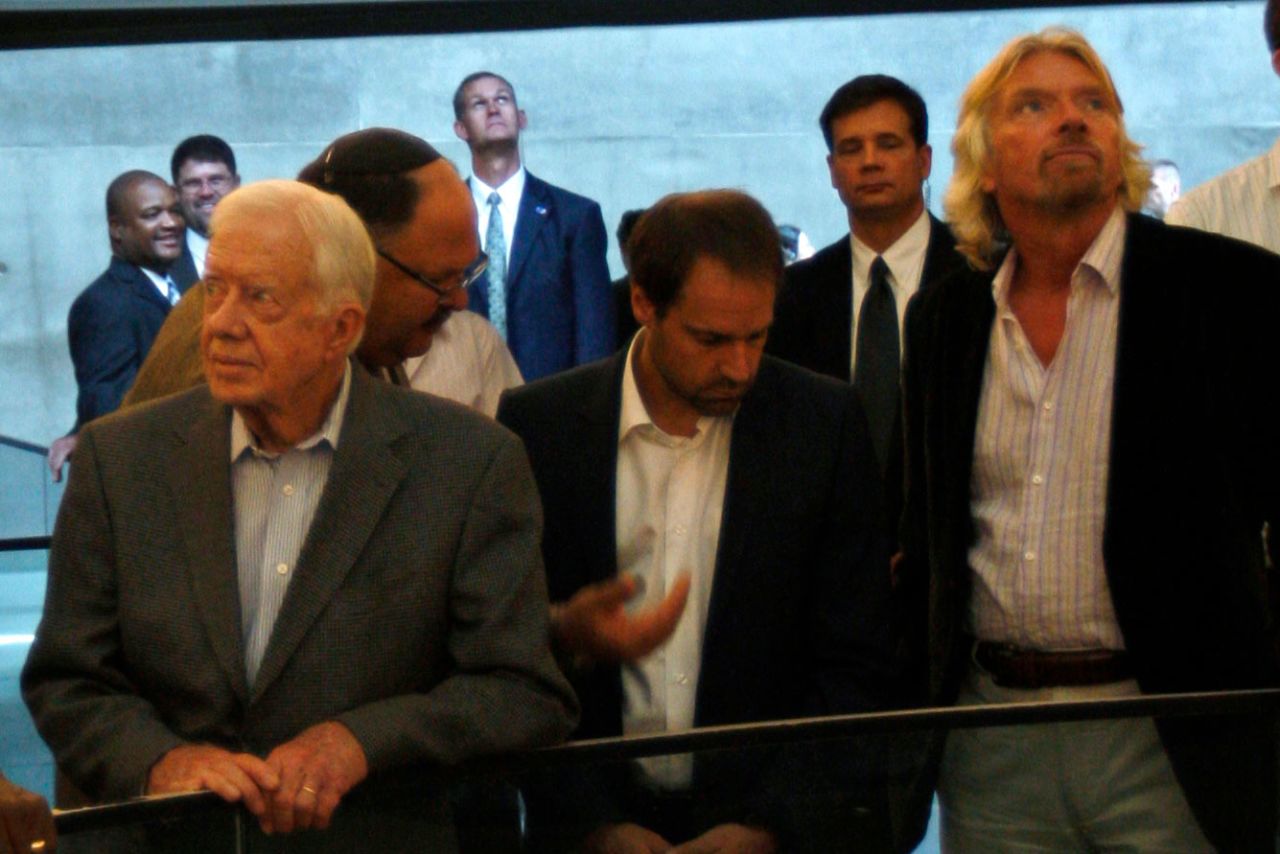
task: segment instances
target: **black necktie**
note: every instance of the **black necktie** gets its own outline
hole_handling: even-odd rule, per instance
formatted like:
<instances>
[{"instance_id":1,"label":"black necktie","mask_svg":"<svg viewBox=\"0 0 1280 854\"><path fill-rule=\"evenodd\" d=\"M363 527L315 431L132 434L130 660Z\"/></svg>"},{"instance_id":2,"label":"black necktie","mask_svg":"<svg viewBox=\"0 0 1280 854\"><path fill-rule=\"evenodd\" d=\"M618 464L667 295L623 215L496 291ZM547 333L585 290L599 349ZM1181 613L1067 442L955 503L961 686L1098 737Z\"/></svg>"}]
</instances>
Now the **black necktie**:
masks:
<instances>
[{"instance_id":1,"label":"black necktie","mask_svg":"<svg viewBox=\"0 0 1280 854\"><path fill-rule=\"evenodd\" d=\"M883 473L892 444L892 434L896 427L899 402L899 330L895 297L888 281L888 266L879 255L871 265L869 286L861 304L857 329L856 358L854 385L860 395L868 417L872 442Z\"/></svg>"}]
</instances>

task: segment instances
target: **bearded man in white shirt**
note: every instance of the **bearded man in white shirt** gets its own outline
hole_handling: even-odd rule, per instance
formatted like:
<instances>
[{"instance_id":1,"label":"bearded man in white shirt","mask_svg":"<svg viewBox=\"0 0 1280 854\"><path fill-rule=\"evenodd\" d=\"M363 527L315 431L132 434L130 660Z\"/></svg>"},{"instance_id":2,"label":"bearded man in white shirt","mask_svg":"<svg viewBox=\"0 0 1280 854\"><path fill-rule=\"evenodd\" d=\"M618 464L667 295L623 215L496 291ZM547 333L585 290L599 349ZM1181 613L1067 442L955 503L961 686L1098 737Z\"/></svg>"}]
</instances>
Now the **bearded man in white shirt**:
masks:
<instances>
[{"instance_id":1,"label":"bearded man in white shirt","mask_svg":"<svg viewBox=\"0 0 1280 854\"><path fill-rule=\"evenodd\" d=\"M665 595L687 596L687 605L665 648L621 665L577 667L573 675L584 713L577 735L582 738L681 731L695 727L880 709L887 703L892 672L887 614L888 577L877 468L860 402L850 386L762 355L783 266L773 222L758 202L735 190L668 195L641 218L630 240L632 308L642 327L628 348L611 358L506 393L497 417L525 440L546 514L543 550L550 588L558 602L623 573L643 580L643 601L656 607ZM550 796L530 799L530 827L534 845L556 850L582 840L542 838L579 830L586 851L665 850L825 850L788 819L796 813L797 775L748 752L729 756L665 757L561 781Z\"/></svg>"}]
</instances>

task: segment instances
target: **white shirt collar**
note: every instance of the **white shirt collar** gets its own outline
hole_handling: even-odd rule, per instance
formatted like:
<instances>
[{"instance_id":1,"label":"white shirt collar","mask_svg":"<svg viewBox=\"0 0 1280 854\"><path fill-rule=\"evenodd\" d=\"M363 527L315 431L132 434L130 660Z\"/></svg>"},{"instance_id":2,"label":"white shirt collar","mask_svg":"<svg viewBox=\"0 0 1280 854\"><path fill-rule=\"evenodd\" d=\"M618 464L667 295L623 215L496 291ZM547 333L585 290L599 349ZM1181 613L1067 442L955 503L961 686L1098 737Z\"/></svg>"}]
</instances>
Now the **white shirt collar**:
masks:
<instances>
[{"instance_id":1,"label":"white shirt collar","mask_svg":"<svg viewBox=\"0 0 1280 854\"><path fill-rule=\"evenodd\" d=\"M922 260L926 250L931 232L931 223L928 210L924 209L908 229L889 247L882 253L876 252L851 233L854 263L854 276L860 281L864 281L868 278L871 265L877 256L883 257L891 275L896 281L900 281L909 273L923 266Z\"/></svg>"},{"instance_id":2,"label":"white shirt collar","mask_svg":"<svg viewBox=\"0 0 1280 854\"><path fill-rule=\"evenodd\" d=\"M517 206L522 196L526 180L526 172L522 165L518 170L497 188L491 187L473 174L470 179L472 194L478 209L487 209L490 194L496 191L500 195L501 203L504 207Z\"/></svg>"},{"instance_id":3,"label":"white shirt collar","mask_svg":"<svg viewBox=\"0 0 1280 854\"><path fill-rule=\"evenodd\" d=\"M348 401L351 382L351 364L349 359L345 364L343 377L338 395L318 430L307 438L295 445L293 449L308 450L326 440L331 449L336 451ZM240 413L233 409L230 440L230 458L233 463L249 448L254 455L270 459L280 455L262 450L256 437L248 427Z\"/></svg>"},{"instance_id":4,"label":"white shirt collar","mask_svg":"<svg viewBox=\"0 0 1280 854\"><path fill-rule=\"evenodd\" d=\"M1088 270L1102 282L1112 295L1118 294L1124 246L1127 234L1127 218L1123 209L1117 204L1108 219L1077 265L1072 277L1073 286L1079 282L1084 270ZM1012 248L1007 254L992 283L993 295L998 306L1006 305L1016 263L1016 248Z\"/></svg>"},{"instance_id":5,"label":"white shirt collar","mask_svg":"<svg viewBox=\"0 0 1280 854\"><path fill-rule=\"evenodd\" d=\"M146 267L138 266L138 267L154 285L167 303L169 300L170 286L176 287L171 278L168 274L160 274Z\"/></svg>"}]
</instances>

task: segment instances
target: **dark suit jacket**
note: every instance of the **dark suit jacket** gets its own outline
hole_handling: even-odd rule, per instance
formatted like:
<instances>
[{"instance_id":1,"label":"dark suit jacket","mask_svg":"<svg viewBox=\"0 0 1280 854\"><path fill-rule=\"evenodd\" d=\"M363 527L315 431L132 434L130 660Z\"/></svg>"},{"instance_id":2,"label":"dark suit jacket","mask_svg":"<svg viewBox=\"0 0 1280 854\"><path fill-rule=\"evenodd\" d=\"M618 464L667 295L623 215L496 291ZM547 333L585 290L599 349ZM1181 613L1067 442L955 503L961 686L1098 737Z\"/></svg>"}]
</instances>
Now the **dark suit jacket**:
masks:
<instances>
[{"instance_id":1,"label":"dark suit jacket","mask_svg":"<svg viewBox=\"0 0 1280 854\"><path fill-rule=\"evenodd\" d=\"M549 184L526 171L526 182L519 206L506 281L507 343L526 382L611 354L615 345L614 311L606 260L607 240L601 209L595 201ZM488 281L484 276L469 288L470 308L489 318Z\"/></svg>"},{"instance_id":2,"label":"dark suit jacket","mask_svg":"<svg viewBox=\"0 0 1280 854\"><path fill-rule=\"evenodd\" d=\"M117 408L139 369L170 309L169 303L140 268L114 256L107 270L85 289L72 304L67 321L69 345L79 390L77 400L77 428Z\"/></svg>"},{"instance_id":3,"label":"dark suit jacket","mask_svg":"<svg viewBox=\"0 0 1280 854\"><path fill-rule=\"evenodd\" d=\"M695 725L705 726L877 709L886 705L889 677L886 552L880 538L878 480L861 407L850 388L765 356L755 384L738 411L733 427L725 502L696 698ZM616 576L615 483L624 352L611 358L504 394L497 417L525 440L546 513L543 549L553 601L567 600L579 587ZM759 774L746 755L731 758L714 774L702 760L695 764L694 786L708 827L720 820L741 819L755 807L768 815L774 806L758 803ZM584 712L575 737L588 738L622 734L621 668L600 666L575 681Z\"/></svg>"},{"instance_id":4,"label":"dark suit jacket","mask_svg":"<svg viewBox=\"0 0 1280 854\"><path fill-rule=\"evenodd\" d=\"M1152 693L1253 688L1276 685L1276 665L1265 598L1260 530L1280 520L1280 436L1276 431L1274 392L1280 355L1274 323L1280 315L1280 257L1242 243L1130 215L1122 269L1109 479L1103 553L1116 615L1142 691ZM907 320L904 380L908 485L903 530L903 582L918 605L908 638L918 638L929 676L919 684L921 696L933 705L953 703L970 662L962 633L972 587L966 554L975 536L968 502L976 420L994 309L990 274L964 272L913 302ZM1276 812L1274 724L1252 720L1183 718L1156 721L1164 744L1194 813L1211 842L1224 850L1271 850Z\"/></svg>"},{"instance_id":5,"label":"dark suit jacket","mask_svg":"<svg viewBox=\"0 0 1280 854\"><path fill-rule=\"evenodd\" d=\"M197 272L192 254L184 233L184 241L182 253L169 271L171 277L181 293L184 293L200 279Z\"/></svg>"},{"instance_id":6,"label":"dark suit jacket","mask_svg":"<svg viewBox=\"0 0 1280 854\"><path fill-rule=\"evenodd\" d=\"M848 234L807 259L786 267L784 285L780 292L766 348L773 355L823 374L851 383L850 367L852 348L852 248ZM963 259L955 250L955 241L945 223L930 215L931 228L919 291L928 291L938 282L963 266Z\"/></svg>"},{"instance_id":7,"label":"dark suit jacket","mask_svg":"<svg viewBox=\"0 0 1280 854\"><path fill-rule=\"evenodd\" d=\"M540 517L535 488L519 441L490 421L455 404L380 383L354 368L350 399L330 474L252 690L245 684L229 460L229 412L202 387L105 418L83 431L53 537L45 612L23 674L24 697L61 770L92 797L120 800L142 792L150 768L167 750L186 742L204 742L263 755L314 723L336 719L352 730L367 756L372 777L348 796L382 811L407 797L383 796L396 769L415 762L447 767L471 756L543 745L565 738L575 721L576 703L549 652L545 589L537 543ZM385 826L401 831L420 814L420 830L447 847L447 820L438 792L409 791L400 819ZM357 813L344 808L357 825L355 842L339 828L298 841L299 850L368 850Z\"/></svg>"},{"instance_id":8,"label":"dark suit jacket","mask_svg":"<svg viewBox=\"0 0 1280 854\"><path fill-rule=\"evenodd\" d=\"M767 352L820 373L851 383L852 323L852 249L849 234L809 258L788 266L775 311L775 318L766 346ZM946 277L964 266L963 258L955 250L955 241L947 225L930 214L931 227L918 293L928 292ZM893 532L902 506L902 455L899 430L887 455L887 464L881 474L885 485L887 517Z\"/></svg>"}]
</instances>

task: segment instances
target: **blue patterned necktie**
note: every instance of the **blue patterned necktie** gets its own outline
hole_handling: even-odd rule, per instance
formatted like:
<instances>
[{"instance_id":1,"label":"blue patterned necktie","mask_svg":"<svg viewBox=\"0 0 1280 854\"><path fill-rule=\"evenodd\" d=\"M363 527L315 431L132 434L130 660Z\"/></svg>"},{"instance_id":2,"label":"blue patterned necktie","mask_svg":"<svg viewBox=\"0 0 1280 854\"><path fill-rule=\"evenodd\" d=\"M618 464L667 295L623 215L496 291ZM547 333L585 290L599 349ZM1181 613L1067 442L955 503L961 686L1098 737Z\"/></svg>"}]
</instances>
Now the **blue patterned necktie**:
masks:
<instances>
[{"instance_id":1,"label":"blue patterned necktie","mask_svg":"<svg viewBox=\"0 0 1280 854\"><path fill-rule=\"evenodd\" d=\"M170 277L166 274L165 278L166 292L167 299L171 306L176 306L180 299L181 295L176 285Z\"/></svg>"},{"instance_id":2,"label":"blue patterned necktie","mask_svg":"<svg viewBox=\"0 0 1280 854\"><path fill-rule=\"evenodd\" d=\"M855 378L853 383L860 393L867 414L872 442L883 473L886 469L899 405L899 334L896 301L888 279L889 269L882 257L877 257L870 268L869 287L861 303L857 329Z\"/></svg>"},{"instance_id":3,"label":"blue patterned necktie","mask_svg":"<svg viewBox=\"0 0 1280 854\"><path fill-rule=\"evenodd\" d=\"M507 337L506 298L505 284L506 274L506 249L499 195L496 191L489 194L488 201L490 212L486 236L485 250L489 260L487 271L488 281L489 320L505 341Z\"/></svg>"}]
</instances>

